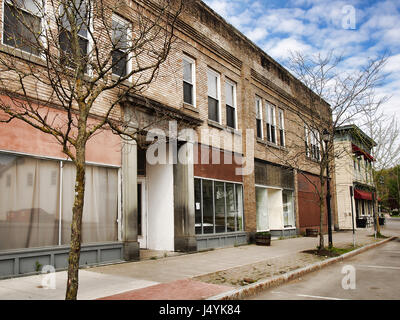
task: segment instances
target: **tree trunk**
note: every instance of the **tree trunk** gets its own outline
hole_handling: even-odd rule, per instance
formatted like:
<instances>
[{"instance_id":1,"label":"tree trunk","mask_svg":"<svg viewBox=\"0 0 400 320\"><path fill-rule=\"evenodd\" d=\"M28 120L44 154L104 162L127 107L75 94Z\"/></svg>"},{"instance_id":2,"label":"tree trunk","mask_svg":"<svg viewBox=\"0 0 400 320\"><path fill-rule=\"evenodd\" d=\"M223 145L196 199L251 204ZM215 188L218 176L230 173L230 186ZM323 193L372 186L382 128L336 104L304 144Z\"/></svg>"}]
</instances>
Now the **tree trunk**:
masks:
<instances>
[{"instance_id":1,"label":"tree trunk","mask_svg":"<svg viewBox=\"0 0 400 320\"><path fill-rule=\"evenodd\" d=\"M325 211L325 203L324 205L325 197L324 187L325 187L324 179L323 176L321 180L320 178L321 185L320 198L320 220L319 245L319 250L323 250L325 246L324 245L324 241L323 226Z\"/></svg>"},{"instance_id":2,"label":"tree trunk","mask_svg":"<svg viewBox=\"0 0 400 320\"><path fill-rule=\"evenodd\" d=\"M77 300L78 284L78 277L81 243L82 233L81 235L82 227L82 218L84 202L85 182L85 147L84 145L79 148L81 150L76 149L76 159L75 163L76 167L75 194L71 227L71 236L70 249L68 263L68 275L66 295L66 300Z\"/></svg>"}]
</instances>

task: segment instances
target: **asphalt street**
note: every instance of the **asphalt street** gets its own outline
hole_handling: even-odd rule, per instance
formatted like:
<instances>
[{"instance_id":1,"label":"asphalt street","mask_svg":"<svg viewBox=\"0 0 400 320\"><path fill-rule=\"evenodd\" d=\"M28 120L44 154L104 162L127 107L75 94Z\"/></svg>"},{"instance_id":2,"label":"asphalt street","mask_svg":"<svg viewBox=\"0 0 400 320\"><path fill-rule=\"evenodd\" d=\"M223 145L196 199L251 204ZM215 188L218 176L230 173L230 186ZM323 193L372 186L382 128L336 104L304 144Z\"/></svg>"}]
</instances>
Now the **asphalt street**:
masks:
<instances>
[{"instance_id":1,"label":"asphalt street","mask_svg":"<svg viewBox=\"0 0 400 320\"><path fill-rule=\"evenodd\" d=\"M255 296L247 298L250 300L382 300L400 300L400 239L397 239L381 246L335 264L316 272L311 273L301 278L290 282L284 285L266 290ZM389 218L386 225L382 231L383 235L387 230L400 235L400 219L391 219Z\"/></svg>"}]
</instances>

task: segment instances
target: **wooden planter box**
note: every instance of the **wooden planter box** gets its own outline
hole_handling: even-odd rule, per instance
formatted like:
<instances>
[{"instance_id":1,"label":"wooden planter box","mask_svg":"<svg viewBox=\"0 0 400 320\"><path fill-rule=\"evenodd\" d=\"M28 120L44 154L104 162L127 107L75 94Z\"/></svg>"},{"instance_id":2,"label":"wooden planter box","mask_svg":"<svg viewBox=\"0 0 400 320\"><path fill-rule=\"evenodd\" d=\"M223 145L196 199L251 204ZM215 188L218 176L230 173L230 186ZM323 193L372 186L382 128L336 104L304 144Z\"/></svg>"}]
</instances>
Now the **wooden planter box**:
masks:
<instances>
[{"instance_id":1,"label":"wooden planter box","mask_svg":"<svg viewBox=\"0 0 400 320\"><path fill-rule=\"evenodd\" d=\"M306 231L306 237L318 237L319 232L318 229L307 228Z\"/></svg>"},{"instance_id":2,"label":"wooden planter box","mask_svg":"<svg viewBox=\"0 0 400 320\"><path fill-rule=\"evenodd\" d=\"M367 220L368 219L360 218L358 219L356 219L356 227L359 228L366 228Z\"/></svg>"},{"instance_id":3,"label":"wooden planter box","mask_svg":"<svg viewBox=\"0 0 400 320\"><path fill-rule=\"evenodd\" d=\"M265 234L256 234L255 238L256 242L256 245L270 246L271 240L271 234L263 235Z\"/></svg>"}]
</instances>

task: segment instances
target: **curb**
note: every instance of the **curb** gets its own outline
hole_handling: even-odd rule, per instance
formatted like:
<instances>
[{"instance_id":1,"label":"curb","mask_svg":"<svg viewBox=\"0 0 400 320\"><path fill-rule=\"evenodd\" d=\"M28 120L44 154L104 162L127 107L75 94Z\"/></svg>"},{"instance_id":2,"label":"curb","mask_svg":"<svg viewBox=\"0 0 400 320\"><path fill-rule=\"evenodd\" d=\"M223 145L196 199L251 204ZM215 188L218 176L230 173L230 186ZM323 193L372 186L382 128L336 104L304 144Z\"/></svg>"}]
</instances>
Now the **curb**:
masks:
<instances>
[{"instance_id":1,"label":"curb","mask_svg":"<svg viewBox=\"0 0 400 320\"><path fill-rule=\"evenodd\" d=\"M398 237L390 237L390 238L365 246L342 255L324 260L296 270L291 271L282 275L276 276L265 280L261 280L257 282L243 287L239 289L235 289L221 294L210 297L204 300L238 300L257 294L257 293L269 288L278 286L307 274L323 268L324 267L354 256L371 249L396 239Z\"/></svg>"}]
</instances>

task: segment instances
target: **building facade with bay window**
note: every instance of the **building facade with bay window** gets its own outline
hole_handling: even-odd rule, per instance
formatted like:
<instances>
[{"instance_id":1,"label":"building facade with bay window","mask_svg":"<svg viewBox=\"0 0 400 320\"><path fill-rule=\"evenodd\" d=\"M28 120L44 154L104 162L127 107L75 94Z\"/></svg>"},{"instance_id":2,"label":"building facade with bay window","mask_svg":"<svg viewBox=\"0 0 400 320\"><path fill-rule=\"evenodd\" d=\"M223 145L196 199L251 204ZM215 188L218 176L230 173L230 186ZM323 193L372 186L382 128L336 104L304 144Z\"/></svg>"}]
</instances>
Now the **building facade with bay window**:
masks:
<instances>
[{"instance_id":1,"label":"building facade with bay window","mask_svg":"<svg viewBox=\"0 0 400 320\"><path fill-rule=\"evenodd\" d=\"M156 78L141 95L129 95L119 103L126 121L135 113L149 120L156 114L166 112L179 123L178 134L186 129L195 132L196 139L175 135L170 124L163 128L165 145L153 143L142 149L134 142L126 142L109 130L104 130L90 140L87 149L85 202L83 218L81 266L140 259L140 250L150 250L190 252L250 243L257 231L270 231L274 237L293 236L301 231L301 221L309 216L308 205L301 202L298 187L300 176L295 168L288 166L284 160L293 150L293 143L304 146L303 125L296 122L297 114L306 110L302 96L308 89L286 70L200 0L185 11L178 20L175 31L179 44L161 66ZM37 272L37 265L52 265L58 270L67 267L74 188L75 167L52 136L41 133L19 120L15 119L9 123L0 123L0 277ZM132 36L130 14L118 10L110 17L112 26L119 26L111 38L121 40L112 55L118 64L112 71L112 77L126 75L132 66L121 57ZM32 59L22 53L30 50L7 38L17 23L4 11L6 17L1 26L2 40L0 54L6 56L16 50L23 59ZM93 120L100 116L111 94L98 102L94 108ZM60 106L45 107L60 119L67 119ZM85 48L90 48L90 40L84 32L80 41ZM308 173L315 174L315 162L309 160L306 167ZM13 11L13 3L2 0L4 10ZM22 9L31 16L36 29L35 12L28 8ZM152 134L152 139L161 141L160 136ZM292 133L301 132L301 138Z\"/></svg>"},{"instance_id":2,"label":"building facade with bay window","mask_svg":"<svg viewBox=\"0 0 400 320\"><path fill-rule=\"evenodd\" d=\"M335 163L338 216L339 229L352 229L354 223L354 228L364 228L373 226L374 216L377 201L376 190L373 177L372 165L375 160L372 155L372 151L376 144L371 138L355 125L348 125L337 128L334 143L335 151L339 156Z\"/></svg>"}]
</instances>

